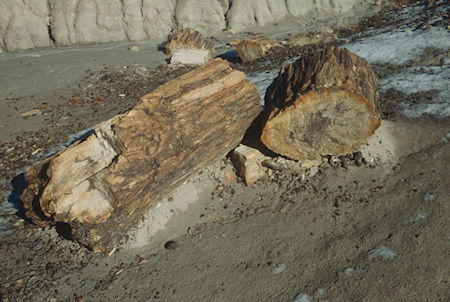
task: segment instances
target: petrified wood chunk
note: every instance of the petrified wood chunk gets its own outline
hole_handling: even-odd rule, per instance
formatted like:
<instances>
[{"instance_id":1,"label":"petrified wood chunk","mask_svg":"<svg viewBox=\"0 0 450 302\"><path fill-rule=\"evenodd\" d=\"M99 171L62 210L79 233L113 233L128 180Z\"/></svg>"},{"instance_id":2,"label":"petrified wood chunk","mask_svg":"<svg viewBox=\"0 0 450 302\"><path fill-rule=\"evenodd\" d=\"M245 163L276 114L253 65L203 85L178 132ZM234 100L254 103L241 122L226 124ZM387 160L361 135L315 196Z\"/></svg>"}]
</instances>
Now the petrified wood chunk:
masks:
<instances>
[{"instance_id":1,"label":"petrified wood chunk","mask_svg":"<svg viewBox=\"0 0 450 302\"><path fill-rule=\"evenodd\" d=\"M166 46L166 53L171 56L171 64L203 64L211 60L214 48L214 44L206 40L202 34L191 28L185 28L169 36Z\"/></svg>"},{"instance_id":2,"label":"petrified wood chunk","mask_svg":"<svg viewBox=\"0 0 450 302\"><path fill-rule=\"evenodd\" d=\"M188 177L203 167L222 158L240 142L246 130L261 110L259 94L254 84L247 79L244 73L232 70L226 62L219 58L159 87L145 96L129 111L96 126L92 134L85 140L71 146L28 170L24 175L28 185L21 197L26 209L26 216L41 225L58 222L70 225L73 239L97 251L108 252L126 240L129 233L139 221L160 199Z\"/></svg>"},{"instance_id":3,"label":"petrified wood chunk","mask_svg":"<svg viewBox=\"0 0 450 302\"><path fill-rule=\"evenodd\" d=\"M261 139L268 148L277 153L298 160L314 160L319 159L321 155L340 155L348 153L363 143L380 126L379 107L377 99L377 77L366 60L351 53L346 49L329 47L321 51L303 57L297 61L282 68L278 76L267 90L265 97L265 113Z\"/></svg>"},{"instance_id":4,"label":"petrified wood chunk","mask_svg":"<svg viewBox=\"0 0 450 302\"><path fill-rule=\"evenodd\" d=\"M264 34L259 34L261 35L256 35L246 39L239 41L239 43L235 44L238 57L240 58L242 62L247 62L252 61L265 56L266 52L271 48L275 46L279 46L279 44L273 39Z\"/></svg>"},{"instance_id":5,"label":"petrified wood chunk","mask_svg":"<svg viewBox=\"0 0 450 302\"><path fill-rule=\"evenodd\" d=\"M247 186L251 186L253 184L259 179L265 175L265 169L262 165L262 163L266 158L259 150L240 144L231 154L231 158L240 176L244 182Z\"/></svg>"}]
</instances>

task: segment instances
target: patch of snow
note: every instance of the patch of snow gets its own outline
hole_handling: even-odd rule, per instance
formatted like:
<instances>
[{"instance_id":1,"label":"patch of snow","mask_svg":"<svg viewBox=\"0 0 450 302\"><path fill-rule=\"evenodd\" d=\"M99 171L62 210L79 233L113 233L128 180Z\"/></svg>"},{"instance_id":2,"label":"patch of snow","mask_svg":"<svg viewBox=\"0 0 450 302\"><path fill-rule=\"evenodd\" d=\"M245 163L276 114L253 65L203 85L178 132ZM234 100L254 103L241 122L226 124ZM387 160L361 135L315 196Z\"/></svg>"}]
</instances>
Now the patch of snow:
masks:
<instances>
[{"instance_id":1,"label":"patch of snow","mask_svg":"<svg viewBox=\"0 0 450 302\"><path fill-rule=\"evenodd\" d=\"M348 44L343 46L352 52L366 59L371 63L381 63L402 64L420 54L427 48L435 48L447 50L450 46L450 33L442 27L433 27L425 30L414 30L410 29L400 30L395 30L377 35L372 37L366 37L356 42Z\"/></svg>"},{"instance_id":2,"label":"patch of snow","mask_svg":"<svg viewBox=\"0 0 450 302\"><path fill-rule=\"evenodd\" d=\"M449 82L450 76L450 66L433 66L431 67L415 67L403 69L400 73L380 79L378 83L381 90L385 91L389 89L395 89L407 93L413 93L421 91L433 90L437 90L450 94Z\"/></svg>"},{"instance_id":3,"label":"patch of snow","mask_svg":"<svg viewBox=\"0 0 450 302\"><path fill-rule=\"evenodd\" d=\"M428 214L422 211L417 211L412 217L405 221L406 224L410 224L418 222L422 220L426 219L427 215Z\"/></svg>"},{"instance_id":4,"label":"patch of snow","mask_svg":"<svg viewBox=\"0 0 450 302\"><path fill-rule=\"evenodd\" d=\"M294 300L290 301L291 302L312 302L312 300L313 298L307 294L305 294L301 293L296 296Z\"/></svg>"},{"instance_id":5,"label":"patch of snow","mask_svg":"<svg viewBox=\"0 0 450 302\"><path fill-rule=\"evenodd\" d=\"M278 265L277 265L271 268L272 275L273 274L279 274L285 270L286 269L286 265L283 263Z\"/></svg>"},{"instance_id":6,"label":"patch of snow","mask_svg":"<svg viewBox=\"0 0 450 302\"><path fill-rule=\"evenodd\" d=\"M280 71L280 68L275 69L262 72L252 72L247 74L248 79L253 82L256 86L257 89L261 96L261 103L264 107L264 97L267 89L274 80L278 75Z\"/></svg>"},{"instance_id":7,"label":"patch of snow","mask_svg":"<svg viewBox=\"0 0 450 302\"><path fill-rule=\"evenodd\" d=\"M250 72L246 74L249 80L256 85L257 89L261 96L261 103L264 107L264 100L265 94L267 89L274 80L278 75L282 67L270 70L268 70L261 72ZM297 56L283 62L281 66L285 66L291 64L298 60L301 56ZM269 62L261 66L268 66Z\"/></svg>"},{"instance_id":8,"label":"patch of snow","mask_svg":"<svg viewBox=\"0 0 450 302\"><path fill-rule=\"evenodd\" d=\"M424 113L428 114L437 118L441 118L450 116L450 108L449 104L441 104L437 103L427 104L421 104L412 106L408 104L402 103L399 106L399 111L404 115L409 118L420 118Z\"/></svg>"},{"instance_id":9,"label":"patch of snow","mask_svg":"<svg viewBox=\"0 0 450 302\"><path fill-rule=\"evenodd\" d=\"M433 201L435 198L434 194L431 192L427 192L424 197L424 201L429 202Z\"/></svg>"},{"instance_id":10,"label":"patch of snow","mask_svg":"<svg viewBox=\"0 0 450 302\"><path fill-rule=\"evenodd\" d=\"M450 66L446 66L420 67L406 68L399 73L385 78L379 81L380 89L383 91L390 89L394 89L406 93L415 93L420 91L435 90L439 91L431 103L427 104L410 105L406 103L399 103L399 111L404 115L410 118L416 118L421 116L422 114L427 113L435 117L440 118L450 116L450 88L449 84L450 74Z\"/></svg>"},{"instance_id":11,"label":"patch of snow","mask_svg":"<svg viewBox=\"0 0 450 302\"><path fill-rule=\"evenodd\" d=\"M374 249L370 250L368 254L368 260L372 260L379 257L380 258L384 261L388 260L392 260L397 254L395 252L388 248L383 246L379 246Z\"/></svg>"},{"instance_id":12,"label":"patch of snow","mask_svg":"<svg viewBox=\"0 0 450 302\"><path fill-rule=\"evenodd\" d=\"M317 299L324 296L326 293L326 289L324 288L318 288L314 291L313 295L315 299Z\"/></svg>"},{"instance_id":13,"label":"patch of snow","mask_svg":"<svg viewBox=\"0 0 450 302\"><path fill-rule=\"evenodd\" d=\"M350 267L346 268L345 268L343 272L346 276L350 277L354 277L358 276L364 272L365 272L365 270L359 267L354 268Z\"/></svg>"},{"instance_id":14,"label":"patch of snow","mask_svg":"<svg viewBox=\"0 0 450 302\"><path fill-rule=\"evenodd\" d=\"M450 133L447 133L446 136L441 137L440 142L443 143L448 143L450 138Z\"/></svg>"}]
</instances>

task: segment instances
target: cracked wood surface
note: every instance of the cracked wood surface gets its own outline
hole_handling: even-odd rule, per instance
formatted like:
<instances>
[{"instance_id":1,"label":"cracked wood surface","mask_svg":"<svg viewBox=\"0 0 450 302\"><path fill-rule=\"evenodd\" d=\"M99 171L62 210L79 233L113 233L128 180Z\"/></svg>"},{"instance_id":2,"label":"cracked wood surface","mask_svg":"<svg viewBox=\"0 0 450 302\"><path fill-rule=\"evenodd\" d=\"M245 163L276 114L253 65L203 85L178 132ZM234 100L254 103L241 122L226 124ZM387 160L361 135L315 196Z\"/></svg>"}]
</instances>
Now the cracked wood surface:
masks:
<instances>
[{"instance_id":1,"label":"cracked wood surface","mask_svg":"<svg viewBox=\"0 0 450 302\"><path fill-rule=\"evenodd\" d=\"M321 51L303 57L292 64L283 67L278 76L267 90L265 97L265 110L261 140L272 151L296 160L316 160L325 155L342 155L351 151L363 143L380 125L379 104L377 98L377 77L366 60L351 53L346 49L330 46Z\"/></svg>"},{"instance_id":2,"label":"cracked wood surface","mask_svg":"<svg viewBox=\"0 0 450 302\"><path fill-rule=\"evenodd\" d=\"M127 240L127 235L139 221L160 199L188 177L205 166L222 158L232 149L238 145L247 129L262 109L259 102L260 97L254 84L250 82L242 72L232 70L226 62L219 58L159 87L145 96L129 111L94 127L93 133L85 140L71 146L28 170L24 175L28 185L21 197L26 211L26 216L38 225L61 222L69 225L73 239L94 250L106 253Z\"/></svg>"}]
</instances>

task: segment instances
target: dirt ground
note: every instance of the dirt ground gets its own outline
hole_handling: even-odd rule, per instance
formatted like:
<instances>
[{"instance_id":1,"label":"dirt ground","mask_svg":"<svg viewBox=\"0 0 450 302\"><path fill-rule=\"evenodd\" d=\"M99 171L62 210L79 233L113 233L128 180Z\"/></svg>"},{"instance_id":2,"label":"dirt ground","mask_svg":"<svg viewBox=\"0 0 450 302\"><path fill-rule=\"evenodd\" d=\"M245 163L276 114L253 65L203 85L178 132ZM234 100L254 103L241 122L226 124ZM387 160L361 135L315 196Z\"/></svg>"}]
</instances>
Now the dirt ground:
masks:
<instances>
[{"instance_id":1,"label":"dirt ground","mask_svg":"<svg viewBox=\"0 0 450 302\"><path fill-rule=\"evenodd\" d=\"M195 175L163 201L153 218L140 223L130 243L106 256L96 254L62 237L60 226L40 228L22 220L18 193L23 184L20 175L29 166L62 148L94 125L130 108L143 94L187 71L190 67L173 69L162 63L167 57L159 51L157 43L139 44L140 52L128 51L128 45L76 48L65 52L88 51L80 65L62 50L39 50L0 56L0 66L4 65L10 76L0 73L3 84L1 94L0 191L5 200L0 204L0 301L365 301L450 301L449 259L450 133L450 117L436 119L428 115L410 120L397 112L399 102L418 104L430 102L436 92L428 91L409 94L393 89L380 93L384 121L367 145L346 156L324 158L324 163L316 170L302 171L283 169L266 176L251 187L246 187L238 177L225 183L224 174L235 170L228 157ZM266 59L247 64L234 61L232 67L248 72L268 70L297 55L320 48L325 43L338 44L365 34L376 28L394 28L403 23L395 18L397 8L380 13L355 25L337 30L332 38L307 47L291 45L274 50ZM373 64L381 78L424 61L436 65L448 56L448 52L431 52L401 65ZM438 1L434 4L415 3L424 22L433 18L437 6L446 4ZM54 81L44 88L37 78L43 67ZM227 37L221 37L218 52L225 53ZM448 13L443 20L434 24L448 28ZM73 67L74 74L55 82ZM146 61L145 51L156 53L150 61ZM97 69L87 69L96 59ZM279 39L293 38L291 34Z\"/></svg>"}]
</instances>

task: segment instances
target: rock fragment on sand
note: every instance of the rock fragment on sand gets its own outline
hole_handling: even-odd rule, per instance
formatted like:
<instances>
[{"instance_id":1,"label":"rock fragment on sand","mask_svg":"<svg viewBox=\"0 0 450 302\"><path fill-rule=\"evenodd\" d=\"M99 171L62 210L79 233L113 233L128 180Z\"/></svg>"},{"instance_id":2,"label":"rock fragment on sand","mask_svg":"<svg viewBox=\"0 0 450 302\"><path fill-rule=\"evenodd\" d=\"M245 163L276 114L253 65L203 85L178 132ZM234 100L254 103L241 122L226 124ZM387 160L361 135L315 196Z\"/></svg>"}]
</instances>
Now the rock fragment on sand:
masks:
<instances>
[{"instance_id":1,"label":"rock fragment on sand","mask_svg":"<svg viewBox=\"0 0 450 302\"><path fill-rule=\"evenodd\" d=\"M228 171L224 173L223 182L225 184L231 183L235 178L235 173L231 172L232 171Z\"/></svg>"},{"instance_id":2,"label":"rock fragment on sand","mask_svg":"<svg viewBox=\"0 0 450 302\"><path fill-rule=\"evenodd\" d=\"M255 183L259 179L265 175L265 169L262 164L266 157L258 150L245 145L240 144L232 153L231 158L240 176L246 185L249 186Z\"/></svg>"},{"instance_id":3,"label":"rock fragment on sand","mask_svg":"<svg viewBox=\"0 0 450 302\"><path fill-rule=\"evenodd\" d=\"M20 113L21 116L25 118L28 117L42 114L42 111L39 109L32 109L32 110L22 113Z\"/></svg>"}]
</instances>

